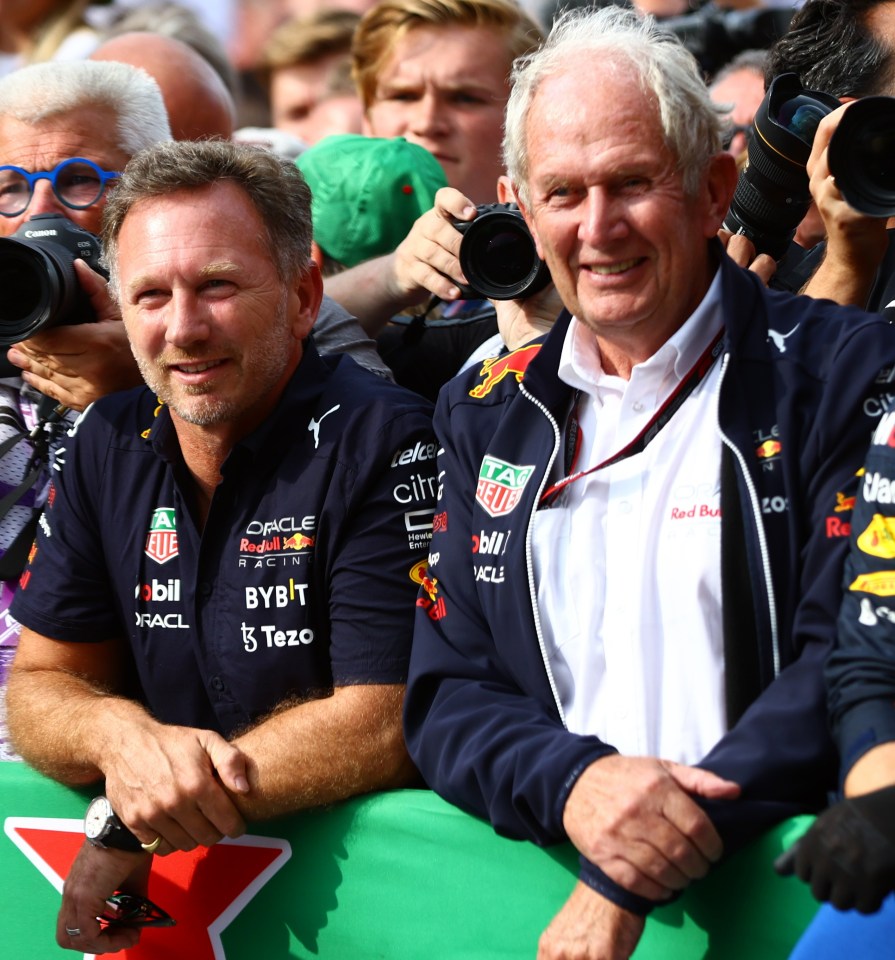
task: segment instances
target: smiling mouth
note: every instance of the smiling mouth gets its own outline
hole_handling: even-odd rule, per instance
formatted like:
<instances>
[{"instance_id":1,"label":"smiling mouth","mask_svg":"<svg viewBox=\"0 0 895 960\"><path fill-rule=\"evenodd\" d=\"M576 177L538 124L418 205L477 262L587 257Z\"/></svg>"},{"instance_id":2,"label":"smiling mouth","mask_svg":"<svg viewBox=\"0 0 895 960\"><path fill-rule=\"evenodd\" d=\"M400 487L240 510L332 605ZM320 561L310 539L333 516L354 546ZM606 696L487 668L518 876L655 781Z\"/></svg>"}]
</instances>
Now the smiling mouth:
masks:
<instances>
[{"instance_id":1,"label":"smiling mouth","mask_svg":"<svg viewBox=\"0 0 895 960\"><path fill-rule=\"evenodd\" d=\"M593 264L586 267L588 271L599 276L609 276L619 274L631 269L641 263L644 258L635 258L608 265L601 265Z\"/></svg>"},{"instance_id":2,"label":"smiling mouth","mask_svg":"<svg viewBox=\"0 0 895 960\"><path fill-rule=\"evenodd\" d=\"M215 361L210 361L190 363L171 364L169 369L188 374L192 374L201 373L220 365L222 361L217 360Z\"/></svg>"}]
</instances>

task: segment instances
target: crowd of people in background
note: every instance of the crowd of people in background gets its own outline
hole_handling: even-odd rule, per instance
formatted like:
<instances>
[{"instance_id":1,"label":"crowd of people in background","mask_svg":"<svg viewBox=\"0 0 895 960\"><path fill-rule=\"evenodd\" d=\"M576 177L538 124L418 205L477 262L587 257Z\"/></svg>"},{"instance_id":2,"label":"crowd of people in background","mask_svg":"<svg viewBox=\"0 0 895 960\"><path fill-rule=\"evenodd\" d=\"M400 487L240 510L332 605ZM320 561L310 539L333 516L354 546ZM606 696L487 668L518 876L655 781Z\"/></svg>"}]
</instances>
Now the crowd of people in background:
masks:
<instances>
[{"instance_id":1,"label":"crowd of people in background","mask_svg":"<svg viewBox=\"0 0 895 960\"><path fill-rule=\"evenodd\" d=\"M862 98L895 95L895 3L886 0L273 0L14 0L0 3L0 532L0 759L25 762L69 785L103 782L110 809L74 864L59 916L59 945L96 952L133 946L138 933L101 927L84 902L145 883L147 858L240 834L248 822L378 789L425 785L509 835L541 844L571 840L582 858L578 883L537 946L540 959L630 957L650 911L703 877L718 859L790 815L820 814L804 840L778 864L842 911L824 910L795 956L833 957L842 943L889 944L895 928L895 642L894 497L895 209L858 208L833 163L837 130ZM46 231L87 231L104 258L90 266L73 255L72 297L53 322L6 339L9 316L21 307L15 250L35 216ZM546 280L530 294L503 299L472 284L464 239L477 218L509 210ZM777 185L755 124L778 125L767 92L784 77L819 103L791 184ZM737 209L776 228L775 205L804 204L777 252L730 219ZM50 738L68 714L108 726L107 753L92 753L81 719ZM150 757L140 790L113 723ZM161 615L156 564L176 559ZM120 511L104 496L111 487L131 491Z\"/></svg>"}]
</instances>

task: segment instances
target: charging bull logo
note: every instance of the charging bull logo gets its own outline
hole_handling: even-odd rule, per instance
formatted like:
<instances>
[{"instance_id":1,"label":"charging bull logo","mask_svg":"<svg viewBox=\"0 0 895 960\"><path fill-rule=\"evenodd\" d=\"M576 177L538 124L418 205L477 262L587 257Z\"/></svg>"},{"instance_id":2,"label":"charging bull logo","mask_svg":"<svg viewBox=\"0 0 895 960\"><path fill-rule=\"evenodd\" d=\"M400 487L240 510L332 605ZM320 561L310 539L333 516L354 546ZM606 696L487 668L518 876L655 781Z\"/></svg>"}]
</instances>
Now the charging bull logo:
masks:
<instances>
[{"instance_id":1,"label":"charging bull logo","mask_svg":"<svg viewBox=\"0 0 895 960\"><path fill-rule=\"evenodd\" d=\"M315 538L304 535L297 532L284 541L283 548L299 551L313 547L315 543Z\"/></svg>"},{"instance_id":2,"label":"charging bull logo","mask_svg":"<svg viewBox=\"0 0 895 960\"><path fill-rule=\"evenodd\" d=\"M431 620L441 620L446 614L444 598L438 596L438 579L428 577L428 560L421 560L412 567L409 572L410 579L421 586L423 595L419 596L416 602L417 606L425 610Z\"/></svg>"},{"instance_id":3,"label":"charging bull logo","mask_svg":"<svg viewBox=\"0 0 895 960\"><path fill-rule=\"evenodd\" d=\"M517 382L521 382L528 365L540 349L540 345L530 345L501 356L485 360L480 370L483 380L468 392L471 397L479 399L485 397L499 383L510 374L514 374Z\"/></svg>"},{"instance_id":4,"label":"charging bull logo","mask_svg":"<svg viewBox=\"0 0 895 960\"><path fill-rule=\"evenodd\" d=\"M895 517L887 517L880 514L874 514L869 525L857 538L857 546L864 553L878 558L887 559L895 559Z\"/></svg>"},{"instance_id":5,"label":"charging bull logo","mask_svg":"<svg viewBox=\"0 0 895 960\"><path fill-rule=\"evenodd\" d=\"M770 459L780 454L782 450L782 445L779 441L770 439L765 441L756 448L756 456L760 459Z\"/></svg>"}]
</instances>

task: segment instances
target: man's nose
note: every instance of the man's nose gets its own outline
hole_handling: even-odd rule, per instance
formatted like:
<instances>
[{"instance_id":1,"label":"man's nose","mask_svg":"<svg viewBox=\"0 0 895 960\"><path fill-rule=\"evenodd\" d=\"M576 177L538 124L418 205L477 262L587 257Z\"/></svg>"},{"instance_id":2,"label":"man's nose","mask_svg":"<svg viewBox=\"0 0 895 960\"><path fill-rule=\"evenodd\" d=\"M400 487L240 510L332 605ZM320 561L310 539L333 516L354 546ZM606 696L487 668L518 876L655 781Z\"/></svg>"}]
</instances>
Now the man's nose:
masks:
<instances>
[{"instance_id":1,"label":"man's nose","mask_svg":"<svg viewBox=\"0 0 895 960\"><path fill-rule=\"evenodd\" d=\"M65 214L68 208L58 200L52 188L50 181L46 179L40 179L35 182L31 199L28 207L22 216L24 220L38 214L47 213Z\"/></svg>"},{"instance_id":2,"label":"man's nose","mask_svg":"<svg viewBox=\"0 0 895 960\"><path fill-rule=\"evenodd\" d=\"M413 110L409 126L410 132L421 138L436 136L445 132L447 126L444 106L437 97L430 93L425 93L413 106Z\"/></svg>"},{"instance_id":3,"label":"man's nose","mask_svg":"<svg viewBox=\"0 0 895 960\"><path fill-rule=\"evenodd\" d=\"M170 345L185 349L208 338L210 328L206 315L194 298L175 291L168 304L165 315L165 339Z\"/></svg>"},{"instance_id":4,"label":"man's nose","mask_svg":"<svg viewBox=\"0 0 895 960\"><path fill-rule=\"evenodd\" d=\"M579 231L580 239L594 247L599 247L610 241L626 236L627 230L623 204L608 191L600 187L592 187L588 192L587 197L583 205L583 213Z\"/></svg>"}]
</instances>

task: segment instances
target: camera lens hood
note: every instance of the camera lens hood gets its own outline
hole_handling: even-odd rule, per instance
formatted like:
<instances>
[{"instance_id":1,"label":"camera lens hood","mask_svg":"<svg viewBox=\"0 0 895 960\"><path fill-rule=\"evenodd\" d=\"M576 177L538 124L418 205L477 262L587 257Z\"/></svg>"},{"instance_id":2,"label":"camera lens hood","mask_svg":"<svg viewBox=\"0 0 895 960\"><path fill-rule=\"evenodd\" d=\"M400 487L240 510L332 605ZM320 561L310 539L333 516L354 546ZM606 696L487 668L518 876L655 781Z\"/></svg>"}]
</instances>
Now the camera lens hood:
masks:
<instances>
[{"instance_id":1,"label":"camera lens hood","mask_svg":"<svg viewBox=\"0 0 895 960\"><path fill-rule=\"evenodd\" d=\"M0 304L0 346L9 346L27 338L47 326L53 316L70 309L71 291L79 289L71 262L54 255L46 246L42 247L27 245L13 238L0 238L0 289L4 290Z\"/></svg>"},{"instance_id":2,"label":"camera lens hood","mask_svg":"<svg viewBox=\"0 0 895 960\"><path fill-rule=\"evenodd\" d=\"M474 294L494 300L523 299L544 289L551 281L549 270L543 260L538 256L534 241L516 204L493 204L480 206L478 215L472 222L454 223L463 234L459 255L460 265L469 283L468 289Z\"/></svg>"}]
</instances>

